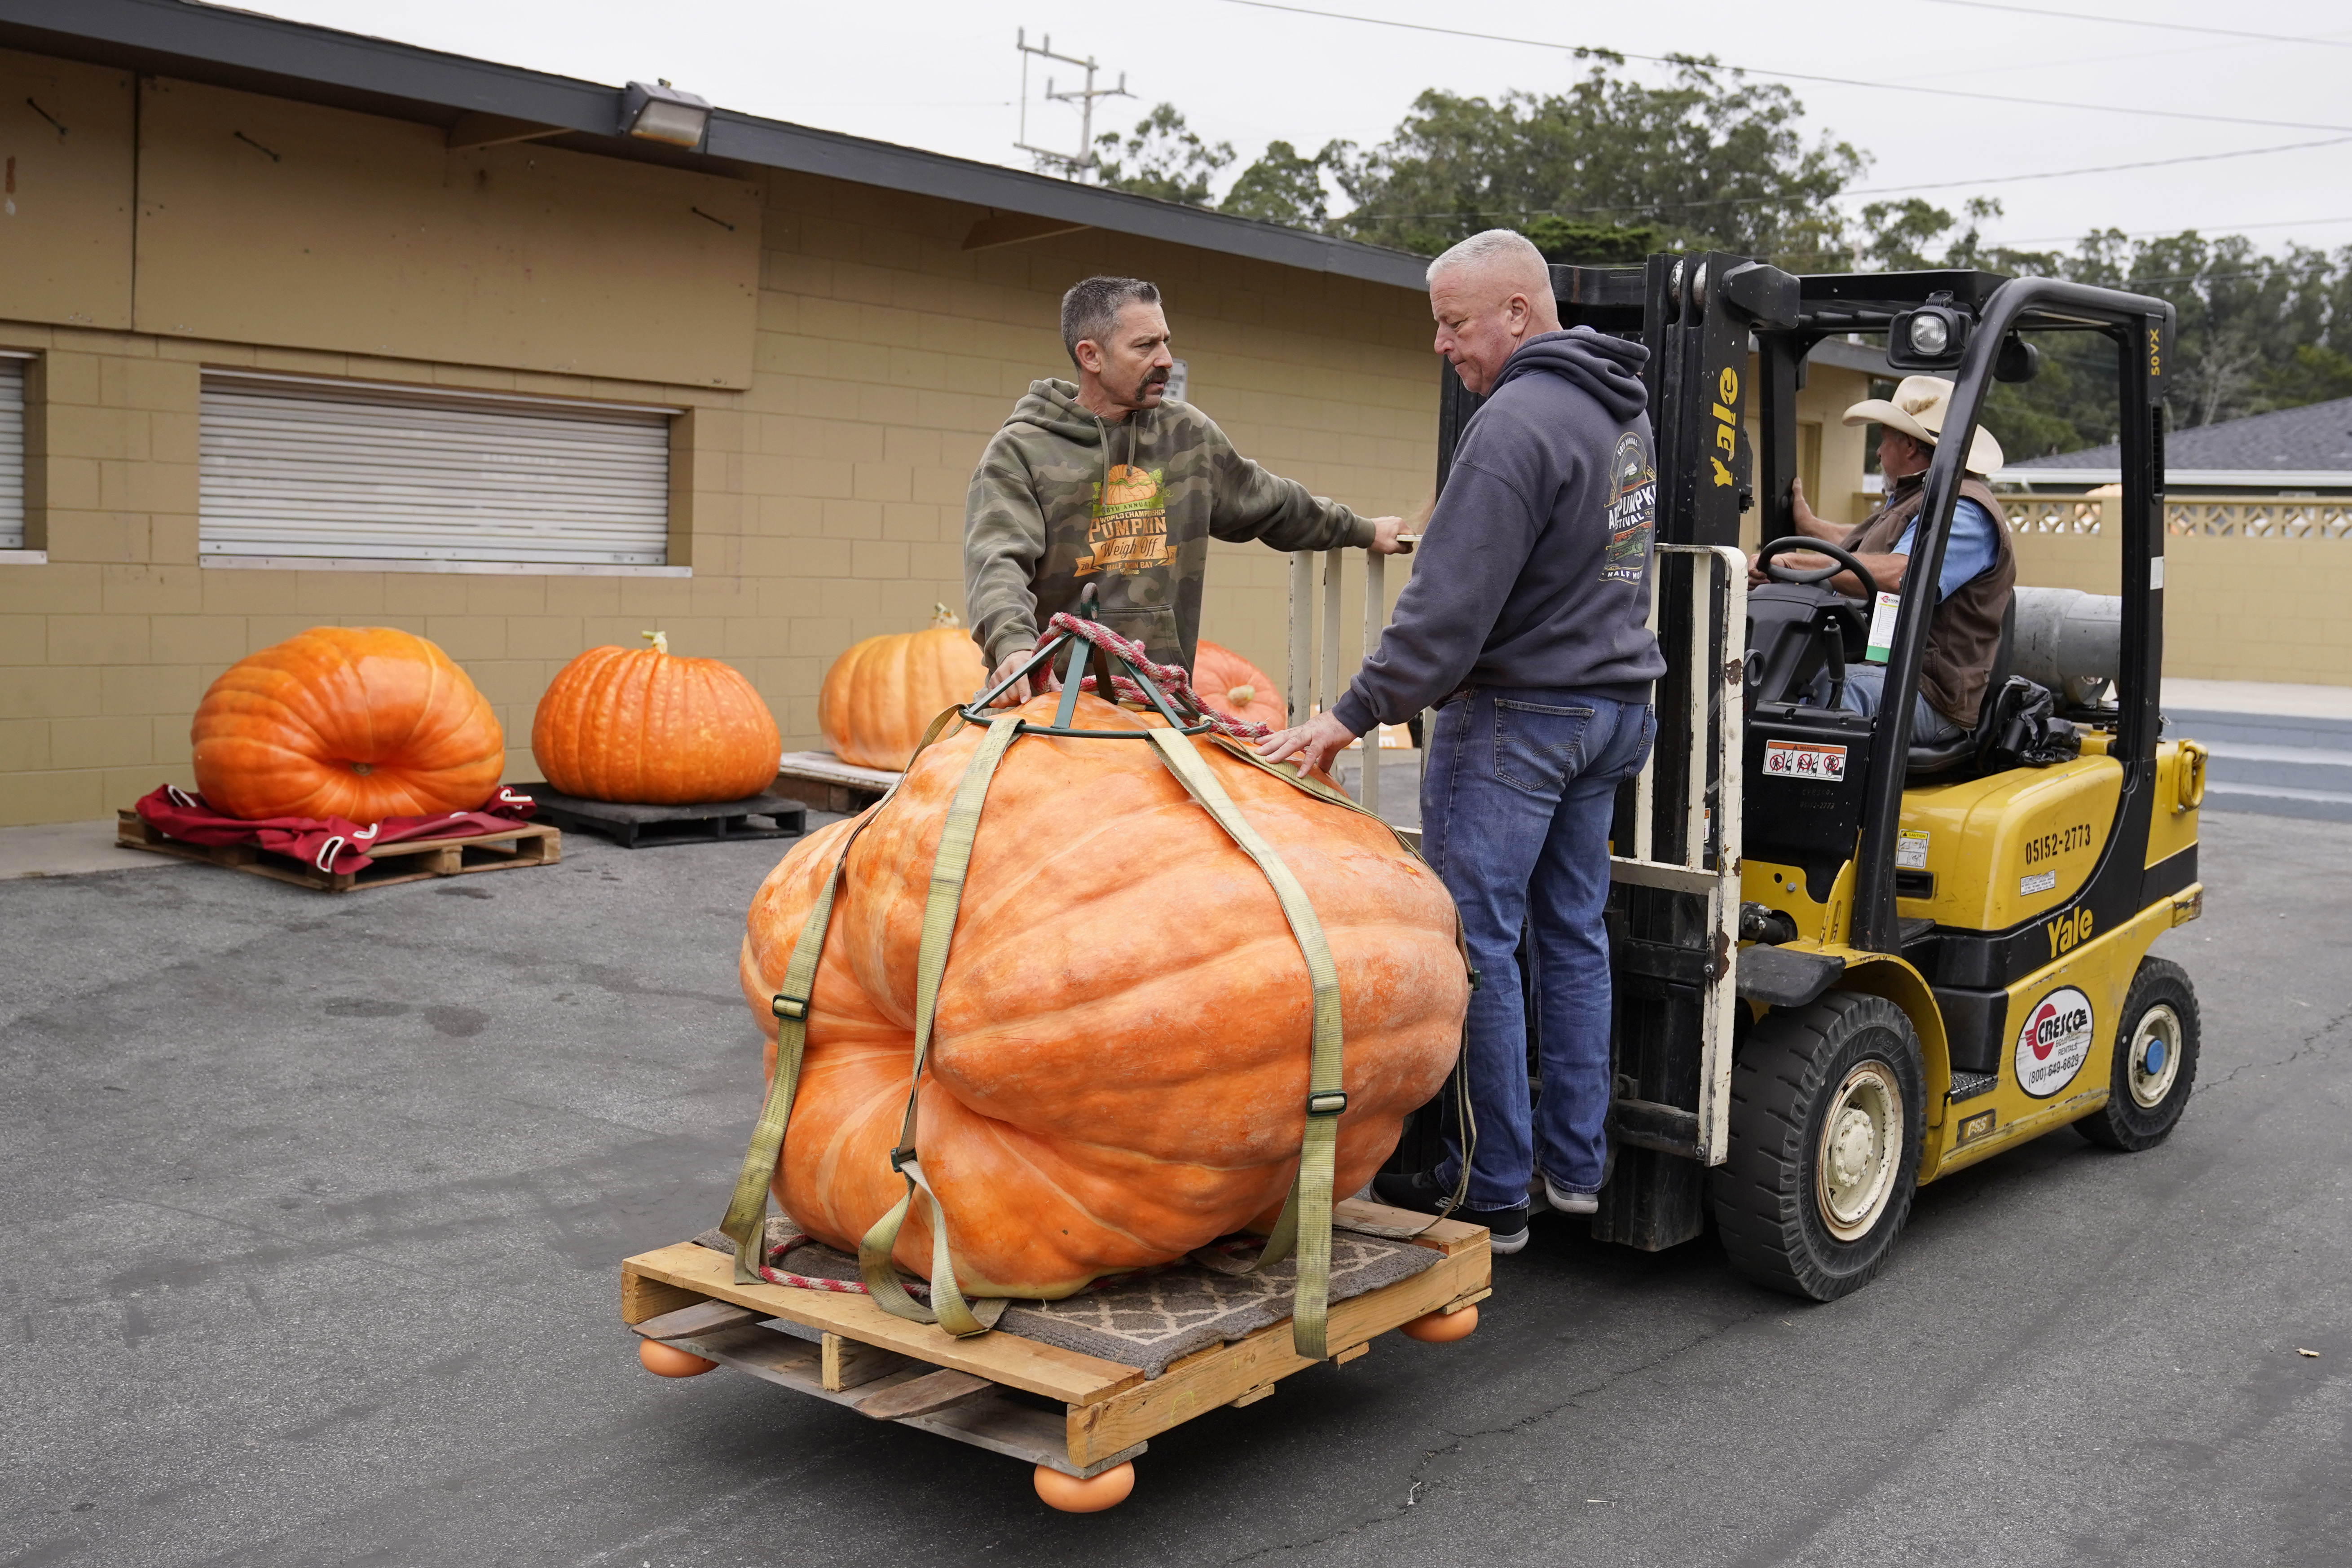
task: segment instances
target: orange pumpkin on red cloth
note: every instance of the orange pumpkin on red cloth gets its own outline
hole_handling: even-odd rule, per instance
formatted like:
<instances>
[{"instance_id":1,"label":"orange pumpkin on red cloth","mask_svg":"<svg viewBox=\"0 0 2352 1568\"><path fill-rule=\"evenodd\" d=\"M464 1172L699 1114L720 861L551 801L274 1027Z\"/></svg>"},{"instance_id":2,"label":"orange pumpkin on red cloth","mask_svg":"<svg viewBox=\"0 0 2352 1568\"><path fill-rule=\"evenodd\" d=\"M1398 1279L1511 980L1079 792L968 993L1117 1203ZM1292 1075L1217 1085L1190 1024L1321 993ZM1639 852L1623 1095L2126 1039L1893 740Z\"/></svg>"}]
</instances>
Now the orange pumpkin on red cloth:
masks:
<instances>
[{"instance_id":1,"label":"orange pumpkin on red cloth","mask_svg":"<svg viewBox=\"0 0 2352 1568\"><path fill-rule=\"evenodd\" d=\"M533 755L554 790L586 799L655 805L685 805L740 800L759 794L775 781L781 751L779 731L765 702L745 677L720 660L672 656L663 632L643 633L653 646L635 650L609 646L585 650L560 670L537 705L531 741Z\"/></svg>"},{"instance_id":2,"label":"orange pumpkin on red cloth","mask_svg":"<svg viewBox=\"0 0 2352 1568\"><path fill-rule=\"evenodd\" d=\"M320 626L240 659L214 682L199 704L192 724L193 763L198 791L214 809L242 819L341 817L359 823L473 809L491 796L503 772L504 735L490 705L437 645L413 634L391 628Z\"/></svg>"},{"instance_id":3,"label":"orange pumpkin on red cloth","mask_svg":"<svg viewBox=\"0 0 2352 1568\"><path fill-rule=\"evenodd\" d=\"M1273 679L1240 656L1204 638L1198 642L1192 677L1192 690L1206 703L1236 718L1278 730L1287 726L1287 709Z\"/></svg>"},{"instance_id":4,"label":"orange pumpkin on red cloth","mask_svg":"<svg viewBox=\"0 0 2352 1568\"><path fill-rule=\"evenodd\" d=\"M929 722L947 707L968 700L981 690L989 673L983 655L955 616L942 605L936 606L931 626L923 631L871 637L853 645L828 668L820 691L819 722L829 749L844 763L893 772L903 771Z\"/></svg>"},{"instance_id":5,"label":"orange pumpkin on red cloth","mask_svg":"<svg viewBox=\"0 0 2352 1568\"><path fill-rule=\"evenodd\" d=\"M966 1295L1060 1299L1099 1276L1172 1261L1225 1234L1271 1226L1299 1163L1314 1009L1307 965L1265 877L1163 767L1147 742L1027 736L1011 745L987 790L940 988L920 1107L919 1164L946 1216L955 1275ZM849 1251L907 1189L889 1162L911 1073L917 965L929 879L953 793L984 731L970 725L928 748L850 847L811 994L803 1072L772 1191L802 1230ZM1355 1192L1389 1155L1406 1113L1433 1095L1454 1060L1469 988L1444 887L1376 820L1307 795L1203 740L1192 742L1239 808L1295 873L1323 924L1339 978L1346 1106L1337 1123L1336 1193ZM842 821L813 834L787 855L754 896L740 955L740 981L775 1061L775 997L801 929L853 826ZM901 1266L928 1277L933 1256L927 1205L917 1205L894 1248ZM1139 731L1163 721L1081 696L1078 726ZM1057 697L1039 697L1021 710L1032 723L1052 723Z\"/></svg>"}]
</instances>

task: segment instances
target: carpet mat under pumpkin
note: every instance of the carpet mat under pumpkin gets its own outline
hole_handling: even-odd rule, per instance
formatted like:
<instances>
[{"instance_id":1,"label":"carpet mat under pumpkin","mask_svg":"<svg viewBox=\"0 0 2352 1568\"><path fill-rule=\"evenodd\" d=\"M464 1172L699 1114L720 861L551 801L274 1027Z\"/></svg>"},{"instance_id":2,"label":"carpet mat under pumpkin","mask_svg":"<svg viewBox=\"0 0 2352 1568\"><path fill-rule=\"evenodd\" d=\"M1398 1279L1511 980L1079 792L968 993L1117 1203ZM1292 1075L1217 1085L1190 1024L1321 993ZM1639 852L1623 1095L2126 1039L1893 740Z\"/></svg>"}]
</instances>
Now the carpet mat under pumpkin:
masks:
<instances>
[{"instance_id":1,"label":"carpet mat under pumpkin","mask_svg":"<svg viewBox=\"0 0 2352 1568\"><path fill-rule=\"evenodd\" d=\"M1198 1350L1238 1340L1290 1316L1296 1261L1286 1260L1259 1274L1233 1277L1190 1261L1107 1280L1064 1300L1015 1302L1006 1308L997 1330L1139 1368L1155 1379L1172 1363ZM1402 1239L1334 1227L1329 1299L1334 1304L1412 1277L1438 1263L1441 1254ZM804 1242L773 1265L814 1279L858 1279L856 1258L814 1242ZM699 1245L732 1255L732 1241L715 1228L693 1238ZM772 1215L767 1236L772 1248L795 1232L789 1221ZM924 1281L908 1279L910 1289L928 1295Z\"/></svg>"}]
</instances>

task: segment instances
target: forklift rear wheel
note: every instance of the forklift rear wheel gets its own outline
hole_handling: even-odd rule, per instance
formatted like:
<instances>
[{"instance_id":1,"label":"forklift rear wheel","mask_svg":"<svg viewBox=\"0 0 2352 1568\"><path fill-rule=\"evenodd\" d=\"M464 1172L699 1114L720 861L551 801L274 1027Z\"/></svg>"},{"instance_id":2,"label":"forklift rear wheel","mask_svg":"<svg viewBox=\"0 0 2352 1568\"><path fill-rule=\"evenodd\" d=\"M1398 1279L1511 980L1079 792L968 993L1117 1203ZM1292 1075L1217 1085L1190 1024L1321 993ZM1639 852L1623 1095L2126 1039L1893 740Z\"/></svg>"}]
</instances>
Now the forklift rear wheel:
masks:
<instances>
[{"instance_id":1,"label":"forklift rear wheel","mask_svg":"<svg viewBox=\"0 0 2352 1568\"><path fill-rule=\"evenodd\" d=\"M2117 1030L2108 1100L2101 1110L2074 1123L2078 1132L2093 1143L2126 1152L2144 1150L2163 1140L2179 1121L2195 1083L2200 1047L2200 1015L2193 986L2183 970L2164 959L2147 958L2141 963L2126 997Z\"/></svg>"},{"instance_id":2,"label":"forklift rear wheel","mask_svg":"<svg viewBox=\"0 0 2352 1568\"><path fill-rule=\"evenodd\" d=\"M1924 1125L1924 1076L1917 1037L1902 1008L1881 997L1833 991L1807 1009L1769 1013L1750 1033L1733 1068L1729 1159L1714 1174L1713 1194L1719 1231L1732 1267L1761 1285L1818 1300L1832 1300L1865 1285L1881 1268L1912 1206Z\"/></svg>"}]
</instances>

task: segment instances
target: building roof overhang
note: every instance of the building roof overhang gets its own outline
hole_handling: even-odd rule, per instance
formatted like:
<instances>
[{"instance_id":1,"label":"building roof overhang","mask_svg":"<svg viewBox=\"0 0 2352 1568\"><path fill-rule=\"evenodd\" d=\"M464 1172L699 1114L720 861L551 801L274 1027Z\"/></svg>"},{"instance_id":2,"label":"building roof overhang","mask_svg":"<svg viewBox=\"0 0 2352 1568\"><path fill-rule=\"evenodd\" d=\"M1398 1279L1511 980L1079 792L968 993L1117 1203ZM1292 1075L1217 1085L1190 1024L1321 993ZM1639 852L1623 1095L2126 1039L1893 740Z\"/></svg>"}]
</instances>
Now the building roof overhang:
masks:
<instances>
[{"instance_id":1,"label":"building roof overhang","mask_svg":"<svg viewBox=\"0 0 2352 1568\"><path fill-rule=\"evenodd\" d=\"M604 154L707 168L728 163L792 171L953 201L1038 220L1035 235L1091 227L1415 290L1423 289L1426 258L948 155L717 109L701 149L688 153L621 134L622 89L189 0L0 0L0 47L456 128L469 115L539 131L558 144Z\"/></svg>"}]
</instances>

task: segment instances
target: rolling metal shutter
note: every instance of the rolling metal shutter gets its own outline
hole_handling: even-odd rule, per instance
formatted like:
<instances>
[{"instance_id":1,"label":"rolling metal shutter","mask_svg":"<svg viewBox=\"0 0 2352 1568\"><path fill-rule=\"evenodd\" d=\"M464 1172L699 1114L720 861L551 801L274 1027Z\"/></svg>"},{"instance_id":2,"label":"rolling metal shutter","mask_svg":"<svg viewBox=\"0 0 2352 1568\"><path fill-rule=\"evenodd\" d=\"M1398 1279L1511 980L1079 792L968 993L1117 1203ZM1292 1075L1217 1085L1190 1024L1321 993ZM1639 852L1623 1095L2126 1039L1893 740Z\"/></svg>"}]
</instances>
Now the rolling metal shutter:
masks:
<instances>
[{"instance_id":1,"label":"rolling metal shutter","mask_svg":"<svg viewBox=\"0 0 2352 1568\"><path fill-rule=\"evenodd\" d=\"M669 410L456 393L254 374L205 371L202 389L200 557L208 563L498 563L509 565L662 565L667 561Z\"/></svg>"},{"instance_id":2,"label":"rolling metal shutter","mask_svg":"<svg viewBox=\"0 0 2352 1568\"><path fill-rule=\"evenodd\" d=\"M0 354L0 550L22 550L25 546L24 478L24 359Z\"/></svg>"}]
</instances>

